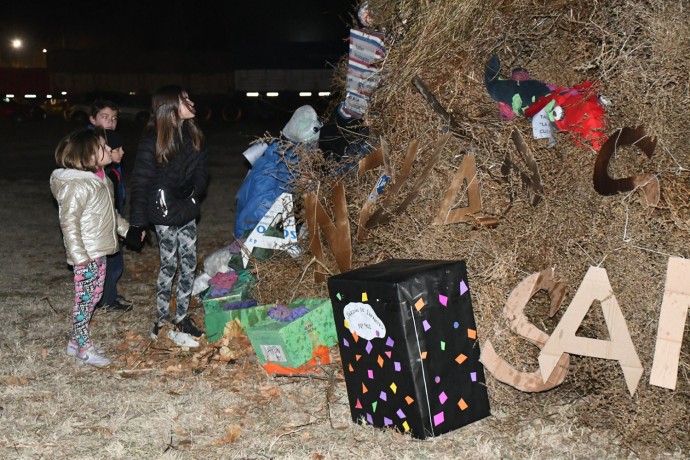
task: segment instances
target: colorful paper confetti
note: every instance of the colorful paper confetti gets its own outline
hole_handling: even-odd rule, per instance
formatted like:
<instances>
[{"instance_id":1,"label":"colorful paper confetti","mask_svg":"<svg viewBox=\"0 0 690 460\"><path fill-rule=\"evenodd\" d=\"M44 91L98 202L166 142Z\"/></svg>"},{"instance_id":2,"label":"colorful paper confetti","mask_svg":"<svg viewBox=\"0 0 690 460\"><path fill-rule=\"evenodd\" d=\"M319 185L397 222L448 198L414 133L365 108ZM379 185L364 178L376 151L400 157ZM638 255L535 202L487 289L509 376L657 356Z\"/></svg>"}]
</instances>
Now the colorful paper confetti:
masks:
<instances>
[{"instance_id":1,"label":"colorful paper confetti","mask_svg":"<svg viewBox=\"0 0 690 460\"><path fill-rule=\"evenodd\" d=\"M406 420L402 425L406 433L407 432L411 429L410 428L409 425Z\"/></svg>"},{"instance_id":2,"label":"colorful paper confetti","mask_svg":"<svg viewBox=\"0 0 690 460\"><path fill-rule=\"evenodd\" d=\"M405 413L401 410L403 409L398 409L398 412L397 410L396 415L401 419L405 419L406 417Z\"/></svg>"},{"instance_id":3,"label":"colorful paper confetti","mask_svg":"<svg viewBox=\"0 0 690 460\"><path fill-rule=\"evenodd\" d=\"M440 342L441 350L445 351L446 347L446 343L443 341Z\"/></svg>"},{"instance_id":4,"label":"colorful paper confetti","mask_svg":"<svg viewBox=\"0 0 690 460\"><path fill-rule=\"evenodd\" d=\"M363 384L365 383L362 383L362 393L365 394L368 392L368 388Z\"/></svg>"},{"instance_id":5,"label":"colorful paper confetti","mask_svg":"<svg viewBox=\"0 0 690 460\"><path fill-rule=\"evenodd\" d=\"M336 298L339 300L342 300L342 297L340 293L339 292L336 294Z\"/></svg>"},{"instance_id":6,"label":"colorful paper confetti","mask_svg":"<svg viewBox=\"0 0 690 460\"><path fill-rule=\"evenodd\" d=\"M439 294L439 300L440 304L444 306L444 307L447 306L448 298L448 297L442 294Z\"/></svg>"},{"instance_id":7,"label":"colorful paper confetti","mask_svg":"<svg viewBox=\"0 0 690 460\"><path fill-rule=\"evenodd\" d=\"M397 385L393 382L390 386L391 389L394 394L398 393L397 392Z\"/></svg>"},{"instance_id":8,"label":"colorful paper confetti","mask_svg":"<svg viewBox=\"0 0 690 460\"><path fill-rule=\"evenodd\" d=\"M385 351L386 356L390 359L392 356L392 352L390 351Z\"/></svg>"},{"instance_id":9,"label":"colorful paper confetti","mask_svg":"<svg viewBox=\"0 0 690 460\"><path fill-rule=\"evenodd\" d=\"M445 392L441 392L439 396L439 400L441 404L444 404L448 398Z\"/></svg>"},{"instance_id":10,"label":"colorful paper confetti","mask_svg":"<svg viewBox=\"0 0 690 460\"><path fill-rule=\"evenodd\" d=\"M424 320L422 324L425 332L429 330L431 327L428 321L426 320Z\"/></svg>"},{"instance_id":11,"label":"colorful paper confetti","mask_svg":"<svg viewBox=\"0 0 690 460\"><path fill-rule=\"evenodd\" d=\"M372 349L373 349L373 346L370 341L368 341L366 346L365 349L366 350L368 354L370 354Z\"/></svg>"},{"instance_id":12,"label":"colorful paper confetti","mask_svg":"<svg viewBox=\"0 0 690 460\"><path fill-rule=\"evenodd\" d=\"M410 405L414 403L414 399L410 396L406 396L405 398L405 402L406 401L408 405Z\"/></svg>"},{"instance_id":13,"label":"colorful paper confetti","mask_svg":"<svg viewBox=\"0 0 690 460\"><path fill-rule=\"evenodd\" d=\"M415 304L415 309L416 307L417 311L421 311L424 307L425 306L424 301L421 297Z\"/></svg>"},{"instance_id":14,"label":"colorful paper confetti","mask_svg":"<svg viewBox=\"0 0 690 460\"><path fill-rule=\"evenodd\" d=\"M394 341L391 337L388 337L386 341L386 345L389 347L393 347L395 342Z\"/></svg>"},{"instance_id":15,"label":"colorful paper confetti","mask_svg":"<svg viewBox=\"0 0 690 460\"><path fill-rule=\"evenodd\" d=\"M459 363L457 364L462 364L467 358L467 356L463 354L461 354L457 356L455 360Z\"/></svg>"},{"instance_id":16,"label":"colorful paper confetti","mask_svg":"<svg viewBox=\"0 0 690 460\"><path fill-rule=\"evenodd\" d=\"M356 400L355 408L358 409L362 409L362 407L361 403L359 399Z\"/></svg>"},{"instance_id":17,"label":"colorful paper confetti","mask_svg":"<svg viewBox=\"0 0 690 460\"><path fill-rule=\"evenodd\" d=\"M382 401L387 401L387 395L385 391L381 391L379 397Z\"/></svg>"},{"instance_id":18,"label":"colorful paper confetti","mask_svg":"<svg viewBox=\"0 0 690 460\"><path fill-rule=\"evenodd\" d=\"M461 398L458 403L459 408L463 411L467 409L468 408L468 404Z\"/></svg>"},{"instance_id":19,"label":"colorful paper confetti","mask_svg":"<svg viewBox=\"0 0 690 460\"><path fill-rule=\"evenodd\" d=\"M372 371L371 369L367 371L367 376L368 374L369 379L373 379L374 377L373 369Z\"/></svg>"},{"instance_id":20,"label":"colorful paper confetti","mask_svg":"<svg viewBox=\"0 0 690 460\"><path fill-rule=\"evenodd\" d=\"M399 362L394 362L394 369L396 372L400 372L401 370L401 363Z\"/></svg>"},{"instance_id":21,"label":"colorful paper confetti","mask_svg":"<svg viewBox=\"0 0 690 460\"><path fill-rule=\"evenodd\" d=\"M349 341L345 338L343 338L343 343L345 347L349 347L350 345L349 346Z\"/></svg>"},{"instance_id":22,"label":"colorful paper confetti","mask_svg":"<svg viewBox=\"0 0 690 460\"><path fill-rule=\"evenodd\" d=\"M393 424L392 420L386 417L384 417L384 426L389 426Z\"/></svg>"},{"instance_id":23,"label":"colorful paper confetti","mask_svg":"<svg viewBox=\"0 0 690 460\"><path fill-rule=\"evenodd\" d=\"M445 419L443 411L439 413L434 415L433 419L434 423L434 426L438 426L439 424L443 423Z\"/></svg>"},{"instance_id":24,"label":"colorful paper confetti","mask_svg":"<svg viewBox=\"0 0 690 460\"><path fill-rule=\"evenodd\" d=\"M460 295L464 295L468 290L468 288L464 280L463 279L460 283Z\"/></svg>"},{"instance_id":25,"label":"colorful paper confetti","mask_svg":"<svg viewBox=\"0 0 690 460\"><path fill-rule=\"evenodd\" d=\"M476 372L471 372L470 374L471 380L472 382L476 382L477 380L477 376Z\"/></svg>"},{"instance_id":26,"label":"colorful paper confetti","mask_svg":"<svg viewBox=\"0 0 690 460\"><path fill-rule=\"evenodd\" d=\"M373 425L373 419L371 415L372 414L367 413L366 415L366 419L369 424Z\"/></svg>"},{"instance_id":27,"label":"colorful paper confetti","mask_svg":"<svg viewBox=\"0 0 690 460\"><path fill-rule=\"evenodd\" d=\"M368 301L368 297L366 292L363 292L362 295L362 302L366 302Z\"/></svg>"},{"instance_id":28,"label":"colorful paper confetti","mask_svg":"<svg viewBox=\"0 0 690 460\"><path fill-rule=\"evenodd\" d=\"M350 372L354 372L354 368L353 368L352 364L349 364L349 370Z\"/></svg>"},{"instance_id":29,"label":"colorful paper confetti","mask_svg":"<svg viewBox=\"0 0 690 460\"><path fill-rule=\"evenodd\" d=\"M374 401L372 404L372 412L376 412L376 408L377 408L378 401Z\"/></svg>"},{"instance_id":30,"label":"colorful paper confetti","mask_svg":"<svg viewBox=\"0 0 690 460\"><path fill-rule=\"evenodd\" d=\"M476 331L477 330L472 329L468 329L467 332L468 338L472 339L476 339L477 336Z\"/></svg>"},{"instance_id":31,"label":"colorful paper confetti","mask_svg":"<svg viewBox=\"0 0 690 460\"><path fill-rule=\"evenodd\" d=\"M379 355L377 359L377 362L382 369L384 364L384 359Z\"/></svg>"}]
</instances>

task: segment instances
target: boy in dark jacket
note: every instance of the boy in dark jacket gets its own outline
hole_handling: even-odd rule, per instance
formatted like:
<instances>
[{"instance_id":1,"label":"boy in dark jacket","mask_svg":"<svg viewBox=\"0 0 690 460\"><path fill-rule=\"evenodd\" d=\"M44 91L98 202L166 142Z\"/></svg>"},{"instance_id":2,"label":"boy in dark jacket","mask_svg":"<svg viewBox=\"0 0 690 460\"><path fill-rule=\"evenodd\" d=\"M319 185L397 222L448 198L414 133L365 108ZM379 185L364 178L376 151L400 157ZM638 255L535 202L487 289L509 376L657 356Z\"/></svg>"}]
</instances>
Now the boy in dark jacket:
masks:
<instances>
[{"instance_id":1,"label":"boy in dark jacket","mask_svg":"<svg viewBox=\"0 0 690 460\"><path fill-rule=\"evenodd\" d=\"M120 243L120 249L117 253L107 256L106 273L103 295L96 307L104 309L106 311L121 311L125 312L132 310L132 304L123 297L118 295L117 284L123 272L124 265L123 260L123 249ZM112 159L112 163L105 168L105 172L112 182L114 190L114 207L119 215L124 215L125 190L124 181L122 177L122 169L120 164L124 154L123 141L121 136L115 131L111 129L105 130L106 136L106 144Z\"/></svg>"}]
</instances>

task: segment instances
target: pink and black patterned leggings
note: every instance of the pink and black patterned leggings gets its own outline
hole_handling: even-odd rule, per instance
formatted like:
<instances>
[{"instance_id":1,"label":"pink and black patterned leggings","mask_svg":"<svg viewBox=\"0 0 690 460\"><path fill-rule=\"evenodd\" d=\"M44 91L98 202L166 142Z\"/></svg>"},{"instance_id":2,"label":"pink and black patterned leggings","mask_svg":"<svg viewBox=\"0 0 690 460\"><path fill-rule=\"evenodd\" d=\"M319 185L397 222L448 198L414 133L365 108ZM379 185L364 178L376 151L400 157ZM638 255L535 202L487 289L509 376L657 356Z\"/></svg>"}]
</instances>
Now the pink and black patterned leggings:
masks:
<instances>
[{"instance_id":1,"label":"pink and black patterned leggings","mask_svg":"<svg viewBox=\"0 0 690 460\"><path fill-rule=\"evenodd\" d=\"M77 344L79 350L86 349L91 346L90 333L90 321L94 311L96 303L99 301L102 295L106 271L106 257L104 256L91 261L84 265L74 265L74 272L75 300L72 315L72 333L71 340Z\"/></svg>"}]
</instances>

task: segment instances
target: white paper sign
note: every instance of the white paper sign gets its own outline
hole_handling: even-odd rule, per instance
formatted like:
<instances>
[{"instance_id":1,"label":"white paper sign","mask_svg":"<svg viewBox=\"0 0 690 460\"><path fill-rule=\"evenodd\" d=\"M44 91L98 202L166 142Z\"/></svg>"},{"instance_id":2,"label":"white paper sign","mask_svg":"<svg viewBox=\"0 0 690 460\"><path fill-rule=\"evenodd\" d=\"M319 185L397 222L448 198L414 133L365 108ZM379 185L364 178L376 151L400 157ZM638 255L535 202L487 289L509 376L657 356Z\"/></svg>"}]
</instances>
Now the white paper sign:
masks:
<instances>
[{"instance_id":1,"label":"white paper sign","mask_svg":"<svg viewBox=\"0 0 690 460\"><path fill-rule=\"evenodd\" d=\"M549 139L550 141L554 141L554 139L551 127L551 123L546 112L545 108L539 112L532 118L533 136L536 139Z\"/></svg>"},{"instance_id":2,"label":"white paper sign","mask_svg":"<svg viewBox=\"0 0 690 460\"><path fill-rule=\"evenodd\" d=\"M285 250L293 257L300 255L300 248L296 245L298 238L293 211L293 204L292 195L288 193L282 193L276 200L248 237L244 244L242 249L243 265L246 267L253 249L256 247L277 250ZM266 231L277 221L282 221L282 227L284 231L284 235L282 238L265 236Z\"/></svg>"},{"instance_id":3,"label":"white paper sign","mask_svg":"<svg viewBox=\"0 0 690 460\"><path fill-rule=\"evenodd\" d=\"M346 322L346 326L352 333L356 332L358 336L366 340L371 340L375 338L383 338L386 334L386 328L384 324L376 314L370 304L351 302L344 307L344 317Z\"/></svg>"},{"instance_id":4,"label":"white paper sign","mask_svg":"<svg viewBox=\"0 0 690 460\"><path fill-rule=\"evenodd\" d=\"M287 362L287 359L283 350L280 345L265 345L261 344L260 347L263 354L266 360L272 362Z\"/></svg>"}]
</instances>

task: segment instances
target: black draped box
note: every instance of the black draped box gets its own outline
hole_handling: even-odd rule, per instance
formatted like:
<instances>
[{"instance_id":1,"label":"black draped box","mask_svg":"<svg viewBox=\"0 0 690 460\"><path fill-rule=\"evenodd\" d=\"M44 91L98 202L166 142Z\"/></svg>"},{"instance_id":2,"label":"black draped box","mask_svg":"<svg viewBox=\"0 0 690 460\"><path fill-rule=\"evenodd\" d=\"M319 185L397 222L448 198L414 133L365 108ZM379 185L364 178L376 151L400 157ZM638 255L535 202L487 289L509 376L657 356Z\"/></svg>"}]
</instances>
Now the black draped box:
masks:
<instances>
[{"instance_id":1,"label":"black draped box","mask_svg":"<svg viewBox=\"0 0 690 460\"><path fill-rule=\"evenodd\" d=\"M391 260L330 277L328 283L352 418L355 422L368 423L374 426L396 428L420 439L448 432L490 415L489 405L472 307L465 263L461 261Z\"/></svg>"}]
</instances>

